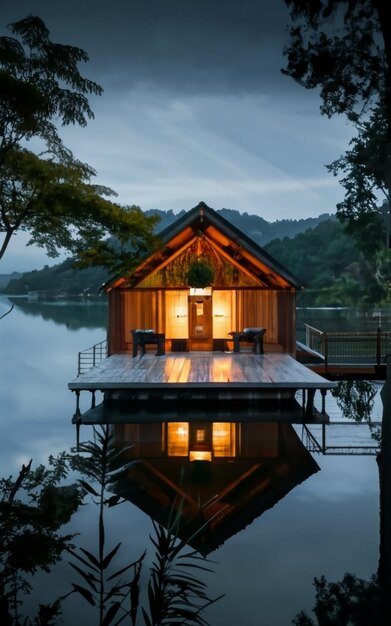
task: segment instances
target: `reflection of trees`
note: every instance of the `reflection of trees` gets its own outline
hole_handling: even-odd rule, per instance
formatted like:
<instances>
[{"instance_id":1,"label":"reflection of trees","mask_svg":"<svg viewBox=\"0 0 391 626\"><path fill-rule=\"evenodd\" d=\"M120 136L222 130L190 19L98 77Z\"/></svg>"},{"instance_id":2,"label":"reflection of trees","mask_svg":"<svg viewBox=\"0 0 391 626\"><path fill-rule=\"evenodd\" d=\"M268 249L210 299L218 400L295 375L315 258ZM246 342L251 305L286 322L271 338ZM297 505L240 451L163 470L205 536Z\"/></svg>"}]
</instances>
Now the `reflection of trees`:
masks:
<instances>
[{"instance_id":1,"label":"reflection of trees","mask_svg":"<svg viewBox=\"0 0 391 626\"><path fill-rule=\"evenodd\" d=\"M295 617L292 623L296 626L342 626L350 624L352 626L376 626L379 622L378 608L379 604L379 590L375 576L368 581L361 579L350 573L346 573L341 582L329 583L323 576L314 580L316 602L313 610L316 617L316 622L302 611Z\"/></svg>"},{"instance_id":2,"label":"reflection of trees","mask_svg":"<svg viewBox=\"0 0 391 626\"><path fill-rule=\"evenodd\" d=\"M372 432L372 436L380 441L380 451L377 457L379 473L380 499L380 539L378 574L368 581L362 580L352 574L346 574L341 582L328 583L324 577L314 579L316 594L316 602L314 610L317 621L315 622L304 612L299 613L293 622L297 626L323 626L352 624L352 626L388 626L391 618L391 600L390 596L391 584L391 450L391 416L389 407L391 406L391 378L388 378L382 390L383 412L381 431ZM367 381L340 381L332 393L345 417L359 421L367 421L371 429L371 414L376 389L375 385Z\"/></svg>"},{"instance_id":3,"label":"reflection of trees","mask_svg":"<svg viewBox=\"0 0 391 626\"><path fill-rule=\"evenodd\" d=\"M367 422L373 438L380 441L380 433L378 428L372 424L371 416L375 397L377 392L377 388L375 384L369 381L361 380L345 380L337 382L337 387L331 390L331 394L335 399L338 407L341 411L343 416L348 419L351 419L357 422Z\"/></svg>"},{"instance_id":4,"label":"reflection of trees","mask_svg":"<svg viewBox=\"0 0 391 626\"><path fill-rule=\"evenodd\" d=\"M140 593L141 571L146 551L132 562L115 564L121 552L121 542L109 547L111 540L105 514L108 508L122 503L121 497L112 493L112 484L125 468L123 450L114 447L109 425L94 431L94 440L80 445L78 451L71 455L63 453L56 459L49 458L50 470L41 465L33 471L30 463L22 468L17 479L0 479L0 623L5 626L54 626L59 623L64 601L78 594L96 610L96 623L102 626L117 626L122 623L157 625L161 624L186 624L190 626L208 626L204 614L205 609L220 598L211 598L202 576L204 572L210 572L207 560L193 552L184 552L185 542L177 540L175 531L176 521L168 531L156 524L150 538L152 546L152 563L148 574L143 577L148 593L142 603ZM70 591L50 604L41 604L36 617L23 616L23 598L33 589L34 575L39 570L50 572L66 550L74 559L70 564L79 577ZM79 507L84 497L90 496L98 509L97 524L97 541L95 554L74 544L75 535L62 535L62 529ZM71 467L83 477L74 484L62 485Z\"/></svg>"},{"instance_id":5,"label":"reflection of trees","mask_svg":"<svg viewBox=\"0 0 391 626\"><path fill-rule=\"evenodd\" d=\"M68 330L75 331L81 328L102 329L106 329L107 315L107 304L106 300L100 299L77 302L32 302L22 299L16 299L9 298L13 303L17 309L21 310L26 316L40 317L46 321L51 321L58 325L64 325Z\"/></svg>"},{"instance_id":6,"label":"reflection of trees","mask_svg":"<svg viewBox=\"0 0 391 626\"><path fill-rule=\"evenodd\" d=\"M62 533L63 527L78 508L82 500L82 491L76 483L65 485L63 483L68 471L65 454L63 453L56 458L50 457L48 469L41 465L34 470L31 469L32 461L22 467L15 481L12 477L0 479L0 623L6 626L33 624L21 615L21 606L24 596L32 591L33 576L39 571L50 572L65 550L69 548L73 535ZM60 600L50 605L41 605L34 624L47 625L54 623L52 619L60 614ZM44 621L44 615L51 620Z\"/></svg>"}]
</instances>

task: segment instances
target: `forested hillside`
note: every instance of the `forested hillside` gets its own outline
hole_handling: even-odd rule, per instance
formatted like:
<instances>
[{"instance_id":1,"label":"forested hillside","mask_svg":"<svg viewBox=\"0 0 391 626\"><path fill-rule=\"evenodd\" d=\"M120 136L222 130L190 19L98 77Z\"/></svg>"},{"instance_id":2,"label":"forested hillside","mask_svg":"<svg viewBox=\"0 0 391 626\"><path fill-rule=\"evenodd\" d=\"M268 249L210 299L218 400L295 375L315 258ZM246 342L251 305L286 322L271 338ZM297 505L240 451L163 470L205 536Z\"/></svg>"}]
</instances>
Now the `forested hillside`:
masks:
<instances>
[{"instance_id":1,"label":"forested hillside","mask_svg":"<svg viewBox=\"0 0 391 626\"><path fill-rule=\"evenodd\" d=\"M335 219L329 219L314 228L298 234L293 238L286 237L269 242L264 248L276 258L304 283L307 287L318 288L329 286L349 268L351 264L359 261L359 252L352 238L343 232L343 226Z\"/></svg>"},{"instance_id":2,"label":"forested hillside","mask_svg":"<svg viewBox=\"0 0 391 626\"><path fill-rule=\"evenodd\" d=\"M306 289L298 294L297 305L318 306L351 306L361 308L367 308L384 302L387 296L387 289L380 270L380 266L376 264L376 259L368 260L360 252L352 237L344 232L344 228L336 218L325 221L315 227L297 235L293 238L276 239L266 244L265 249L283 264L304 283Z\"/></svg>"},{"instance_id":3,"label":"forested hillside","mask_svg":"<svg viewBox=\"0 0 391 626\"><path fill-rule=\"evenodd\" d=\"M333 217L325 215L305 220L282 220L270 223L255 215L241 214L237 211L221 209L221 215L247 234L284 265L306 285L307 289L300 297L303 303L314 304L341 304L354 303L355 298L362 297L362 290L367 289L364 263L352 238L344 232L342 225ZM34 290L50 296L62 295L67 297L98 294L100 286L108 277L107 271L101 268L75 269L71 259L51 267L47 266L42 270L25 273L22 277L10 281L4 292L15 295L21 295ZM160 218L159 230L166 228L180 216L171 212L156 211Z\"/></svg>"}]
</instances>

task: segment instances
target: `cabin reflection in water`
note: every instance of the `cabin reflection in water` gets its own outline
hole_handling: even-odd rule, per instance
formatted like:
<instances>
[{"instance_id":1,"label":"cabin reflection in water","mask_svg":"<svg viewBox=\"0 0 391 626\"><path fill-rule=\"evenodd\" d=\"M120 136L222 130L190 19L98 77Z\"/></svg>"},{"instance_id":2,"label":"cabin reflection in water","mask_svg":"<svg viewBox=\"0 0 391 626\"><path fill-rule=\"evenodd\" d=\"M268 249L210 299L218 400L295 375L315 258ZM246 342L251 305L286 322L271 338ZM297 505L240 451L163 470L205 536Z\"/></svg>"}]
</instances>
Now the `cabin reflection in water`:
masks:
<instances>
[{"instance_id":1,"label":"cabin reflection in water","mask_svg":"<svg viewBox=\"0 0 391 626\"><path fill-rule=\"evenodd\" d=\"M170 422L172 423L122 424L113 426L116 445L127 446L126 456L137 461L130 465L126 475L117 484L116 491L137 506L156 521L166 527L176 521L176 534L205 556L220 546L230 537L244 528L265 511L270 508L296 486L318 471L319 467L298 437L290 424L282 423Z\"/></svg>"}]
</instances>

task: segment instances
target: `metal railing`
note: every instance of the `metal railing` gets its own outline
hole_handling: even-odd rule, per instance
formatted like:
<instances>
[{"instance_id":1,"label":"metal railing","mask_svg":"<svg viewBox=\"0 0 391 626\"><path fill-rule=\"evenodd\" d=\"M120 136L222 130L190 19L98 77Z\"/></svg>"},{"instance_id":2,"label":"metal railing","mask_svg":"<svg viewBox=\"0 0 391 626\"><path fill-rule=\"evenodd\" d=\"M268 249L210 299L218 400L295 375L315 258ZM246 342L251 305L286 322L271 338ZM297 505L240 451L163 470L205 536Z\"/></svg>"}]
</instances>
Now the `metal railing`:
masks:
<instances>
[{"instance_id":1,"label":"metal railing","mask_svg":"<svg viewBox=\"0 0 391 626\"><path fill-rule=\"evenodd\" d=\"M310 452L318 452L323 453L324 451L321 444L317 440L316 438L306 425L303 424L302 431L302 441L306 447Z\"/></svg>"},{"instance_id":2,"label":"metal railing","mask_svg":"<svg viewBox=\"0 0 391 626\"><path fill-rule=\"evenodd\" d=\"M379 328L377 331L349 332L334 332L322 331L306 324L306 345L311 349L323 356L325 365L332 364L369 364L379 366L383 361L385 356L391 352L391 331L384 331Z\"/></svg>"},{"instance_id":3,"label":"metal railing","mask_svg":"<svg viewBox=\"0 0 391 626\"><path fill-rule=\"evenodd\" d=\"M107 340L104 340L91 347L79 352L78 355L78 375L83 373L94 367L103 361L107 356Z\"/></svg>"},{"instance_id":4,"label":"metal railing","mask_svg":"<svg viewBox=\"0 0 391 626\"><path fill-rule=\"evenodd\" d=\"M363 428L366 426L378 426L382 422L373 422L371 425L366 422L329 422L331 423L321 425L320 439L318 439L315 433L311 431L309 426L304 424L302 426L301 440L309 452L320 453L324 455L358 455L363 456L378 455L380 450L380 443L372 444L365 441L358 444L353 443L355 437L345 436L342 444L339 437L332 437L333 444L327 442L326 432L330 429L334 430L334 427L341 426L345 428L354 426Z\"/></svg>"}]
</instances>

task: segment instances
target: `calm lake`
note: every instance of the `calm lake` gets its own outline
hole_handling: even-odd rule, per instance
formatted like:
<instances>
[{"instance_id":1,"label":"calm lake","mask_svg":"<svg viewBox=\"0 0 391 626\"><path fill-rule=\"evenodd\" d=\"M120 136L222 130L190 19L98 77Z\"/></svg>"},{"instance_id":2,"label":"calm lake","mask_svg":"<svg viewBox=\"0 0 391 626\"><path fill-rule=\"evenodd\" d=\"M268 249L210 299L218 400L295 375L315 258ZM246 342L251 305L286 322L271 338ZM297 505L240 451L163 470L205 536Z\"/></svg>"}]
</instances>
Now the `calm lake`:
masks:
<instances>
[{"instance_id":1,"label":"calm lake","mask_svg":"<svg viewBox=\"0 0 391 626\"><path fill-rule=\"evenodd\" d=\"M377 569L379 534L378 472L374 456L325 456L313 454L321 470L291 490L285 497L242 530L227 540L222 547L210 554L214 574L207 575L211 595L225 594L224 598L210 608L206 616L212 626L242 625L247 626L286 626L301 609L310 610L314 602L313 578L323 575L330 581L340 580L347 571L368 579ZM75 444L75 431L71 421L75 408L75 398L67 388L67 383L76 377L77 352L102 340L105 336L106 308L103 300L75 303L45 303L14 299L15 309L0 322L1 358L0 476L16 475L22 464L33 458L35 464L46 463L49 455L68 449ZM123 541L124 563L137 558L149 544L151 523L147 515L130 503L111 510L108 519L109 539L113 546L119 541ZM48 602L67 592L76 575L64 562L50 575L39 575L27 606L34 607L40 602ZM350 312L322 310L298 310L298 338L303 338L303 323L307 322L323 329L352 328L352 324L364 324ZM92 505L83 507L73 524L83 539L80 545L92 547L95 541L96 513ZM81 623L81 611L85 612L85 624L95 624L96 620L83 603L72 600L64 603L64 625ZM367 426L335 427L353 442L369 441ZM342 420L338 408L328 393L326 409L333 420ZM4 297L0 301L0 317L9 308L10 302ZM373 418L380 419L382 407L377 396ZM91 438L90 428L84 427L81 432L82 439ZM375 325L377 321L369 317L365 324Z\"/></svg>"}]
</instances>

